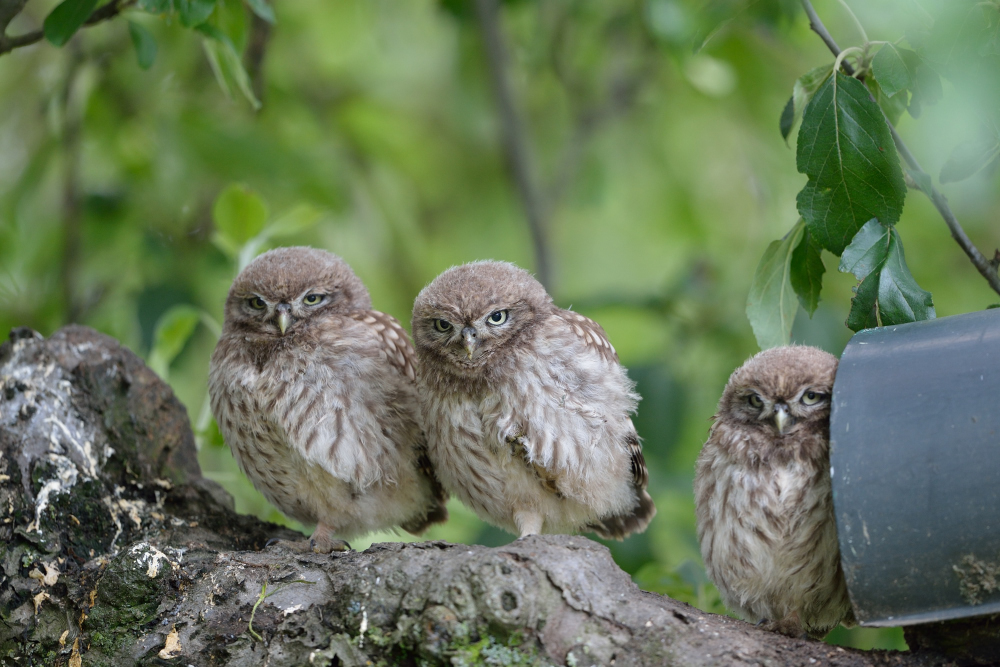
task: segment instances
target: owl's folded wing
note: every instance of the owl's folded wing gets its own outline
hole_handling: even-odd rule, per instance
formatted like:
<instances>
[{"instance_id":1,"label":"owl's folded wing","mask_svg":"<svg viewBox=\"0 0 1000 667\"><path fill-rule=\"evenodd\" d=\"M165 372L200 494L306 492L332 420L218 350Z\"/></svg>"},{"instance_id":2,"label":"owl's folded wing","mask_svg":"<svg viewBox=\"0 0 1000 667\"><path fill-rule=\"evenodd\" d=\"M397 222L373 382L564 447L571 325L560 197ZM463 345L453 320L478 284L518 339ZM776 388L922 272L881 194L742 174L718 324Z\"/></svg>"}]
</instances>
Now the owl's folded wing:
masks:
<instances>
[{"instance_id":1,"label":"owl's folded wing","mask_svg":"<svg viewBox=\"0 0 1000 667\"><path fill-rule=\"evenodd\" d=\"M367 311L354 317L363 327L355 325L341 335L353 335L351 358L338 356L338 344L343 342L335 339L325 346L327 354L324 359L307 367L291 392L272 414L285 433L289 444L308 460L323 466L332 476L363 489L376 481L395 483L403 447L420 447L422 436L420 427L412 415L414 366L412 348L404 330L391 316L375 311Z\"/></svg>"},{"instance_id":2,"label":"owl's folded wing","mask_svg":"<svg viewBox=\"0 0 1000 667\"><path fill-rule=\"evenodd\" d=\"M537 382L523 384L527 394L518 406L509 404L501 408L498 423L503 437L518 436L519 453L534 469L546 488L561 491L571 487L570 478L577 478L581 483L590 476L605 474L622 466L622 454L628 455L632 477L637 488L645 488L647 473L638 437L628 415L635 409L637 398L628 379L618 361L617 354L600 325L588 318L569 311L559 311L558 316L566 326L562 329L569 338L553 341L546 355L550 367L539 370Z\"/></svg>"}]
</instances>

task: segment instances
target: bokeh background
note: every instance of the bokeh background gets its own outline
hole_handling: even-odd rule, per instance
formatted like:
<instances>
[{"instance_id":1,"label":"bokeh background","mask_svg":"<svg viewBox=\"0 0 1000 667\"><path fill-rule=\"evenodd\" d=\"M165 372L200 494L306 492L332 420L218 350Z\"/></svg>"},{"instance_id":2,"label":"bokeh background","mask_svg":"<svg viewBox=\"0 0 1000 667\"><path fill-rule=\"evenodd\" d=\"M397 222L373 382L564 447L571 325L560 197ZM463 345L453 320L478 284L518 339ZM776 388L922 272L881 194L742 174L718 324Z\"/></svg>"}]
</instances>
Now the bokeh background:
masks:
<instances>
[{"instance_id":1,"label":"bokeh background","mask_svg":"<svg viewBox=\"0 0 1000 667\"><path fill-rule=\"evenodd\" d=\"M242 477L206 410L206 376L227 290L242 261L274 245L309 244L343 255L369 287L375 305L408 325L415 293L446 267L489 257L539 269L524 206L506 157L480 20L465 0L299 0L275 3L276 24L268 29L237 0L219 0L214 17L249 64L247 82L262 104L256 111L231 73L223 90L200 36L175 22L136 11L129 16L155 36L159 49L151 69L140 69L124 20L87 28L62 49L43 43L0 56L0 330L25 324L47 335L72 320L96 327L148 358L184 401L197 431L202 469L234 495L239 510L287 523ZM678 597L706 610L724 612L701 564L694 528L692 469L730 371L758 349L744 312L749 284L764 248L796 223L795 196L807 180L795 170L795 151L779 135L778 118L797 76L832 59L795 2L710 3L694 0L523 0L502 2L500 21L509 78L549 262L548 286L556 301L602 323L643 397L635 423L642 437L658 514L647 533L609 545L618 563L644 588ZM926 198L911 190L899 227L912 273L933 295L938 316L978 310L1000 300L973 269ZM936 174L956 143L973 137L979 121L962 96L946 82L944 100L900 122L900 130L928 173ZM828 271L821 306L811 319L799 312L792 338L840 354L851 333L844 327L854 278L837 272L837 258L824 255ZM983 173L944 190L970 236L989 256L1000 243L1000 197L996 173ZM929 0L852 1L872 40L898 40L936 4ZM452 501L450 523L433 528L424 538L495 545L512 540ZM900 630L837 629L827 641L865 647L905 647ZM816 8L842 47L859 44L858 32L838 1L816 0ZM37 28L55 1L32 0L11 27L11 34ZM407 535L379 534L353 546L363 549L372 541L415 539Z\"/></svg>"}]
</instances>

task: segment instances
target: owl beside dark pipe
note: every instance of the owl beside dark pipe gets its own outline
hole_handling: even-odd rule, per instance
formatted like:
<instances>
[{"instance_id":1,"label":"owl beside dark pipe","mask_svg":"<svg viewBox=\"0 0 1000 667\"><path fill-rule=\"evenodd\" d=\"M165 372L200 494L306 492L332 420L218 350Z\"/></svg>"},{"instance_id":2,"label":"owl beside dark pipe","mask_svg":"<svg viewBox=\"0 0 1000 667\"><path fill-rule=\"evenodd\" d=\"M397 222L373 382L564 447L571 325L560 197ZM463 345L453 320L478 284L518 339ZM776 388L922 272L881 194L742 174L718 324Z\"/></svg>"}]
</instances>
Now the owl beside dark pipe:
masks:
<instances>
[{"instance_id":1,"label":"owl beside dark pipe","mask_svg":"<svg viewBox=\"0 0 1000 667\"><path fill-rule=\"evenodd\" d=\"M822 636L839 623L853 624L853 616L840 563L829 472L829 421L832 390L838 359L811 346L791 346L769 349L754 356L732 374L724 390L710 433L696 464L695 493L698 538L709 578L715 583L726 606L746 619L791 636Z\"/></svg>"},{"instance_id":2,"label":"owl beside dark pipe","mask_svg":"<svg viewBox=\"0 0 1000 667\"><path fill-rule=\"evenodd\" d=\"M374 310L366 287L341 258L321 250L296 247L274 249L254 259L235 279L226 301L223 331L211 359L209 383L212 410L237 463L256 488L284 514L301 522L318 524L310 544L318 552L347 549L344 538L399 526L414 534L446 518L445 495L428 462L417 397L413 350L405 330L390 316Z\"/></svg>"}]
</instances>

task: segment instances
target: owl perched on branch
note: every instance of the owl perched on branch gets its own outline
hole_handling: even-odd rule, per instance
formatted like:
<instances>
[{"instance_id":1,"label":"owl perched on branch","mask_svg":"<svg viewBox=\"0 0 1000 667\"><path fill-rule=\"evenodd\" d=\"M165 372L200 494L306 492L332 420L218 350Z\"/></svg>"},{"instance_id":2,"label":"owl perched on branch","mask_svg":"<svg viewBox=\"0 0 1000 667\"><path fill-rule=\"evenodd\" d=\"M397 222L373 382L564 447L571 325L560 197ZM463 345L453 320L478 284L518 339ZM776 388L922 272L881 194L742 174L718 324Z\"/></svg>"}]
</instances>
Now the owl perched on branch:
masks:
<instances>
[{"instance_id":1,"label":"owl perched on branch","mask_svg":"<svg viewBox=\"0 0 1000 667\"><path fill-rule=\"evenodd\" d=\"M646 490L648 478L639 440L629 416L639 400L601 326L586 317L556 307L543 287L525 271L506 262L482 261L448 269L417 295L411 324L420 365L418 376L427 428L430 457L445 487L486 521L519 535L590 530L606 538L620 539L645 529L656 510Z\"/></svg>"},{"instance_id":2,"label":"owl perched on branch","mask_svg":"<svg viewBox=\"0 0 1000 667\"><path fill-rule=\"evenodd\" d=\"M295 247L275 249L256 258L235 279L226 302L223 332L211 359L209 389L213 413L236 461L255 487L288 517L317 526L310 543L317 552L348 548L342 539L398 525L413 534L447 518L445 495L429 465L419 412L412 348L406 333L394 318L373 310L366 287L341 258L321 250Z\"/></svg>"},{"instance_id":3,"label":"owl perched on branch","mask_svg":"<svg viewBox=\"0 0 1000 667\"><path fill-rule=\"evenodd\" d=\"M698 538L709 578L716 584L727 607L749 621L767 623L770 629L793 636L822 636L842 621L854 622L840 562L829 471L829 416L837 358L823 351L806 345L772 348L756 355L733 373L722 394L713 426L696 464L695 491Z\"/></svg>"}]
</instances>

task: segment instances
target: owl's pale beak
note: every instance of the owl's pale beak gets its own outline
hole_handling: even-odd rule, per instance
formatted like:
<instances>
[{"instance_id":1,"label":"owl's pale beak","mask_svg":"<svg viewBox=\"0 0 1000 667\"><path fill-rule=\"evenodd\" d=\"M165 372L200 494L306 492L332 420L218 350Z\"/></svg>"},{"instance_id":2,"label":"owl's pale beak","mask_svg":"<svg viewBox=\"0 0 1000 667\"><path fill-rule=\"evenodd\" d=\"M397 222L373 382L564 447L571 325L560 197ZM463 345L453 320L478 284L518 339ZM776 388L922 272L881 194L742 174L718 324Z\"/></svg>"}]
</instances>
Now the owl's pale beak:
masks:
<instances>
[{"instance_id":1,"label":"owl's pale beak","mask_svg":"<svg viewBox=\"0 0 1000 667\"><path fill-rule=\"evenodd\" d=\"M788 412L788 408L783 404L779 404L775 406L774 421L780 435L783 435L788 427L793 423L793 421Z\"/></svg>"},{"instance_id":2,"label":"owl's pale beak","mask_svg":"<svg viewBox=\"0 0 1000 667\"><path fill-rule=\"evenodd\" d=\"M463 342L464 341L463 345L467 353L468 358L471 359L477 346L477 333L474 327L468 327L468 326L462 329Z\"/></svg>"},{"instance_id":3,"label":"owl's pale beak","mask_svg":"<svg viewBox=\"0 0 1000 667\"><path fill-rule=\"evenodd\" d=\"M289 304L281 303L276 308L278 314L277 317L277 325L282 335L284 335L286 331L292 323L292 317Z\"/></svg>"}]
</instances>

